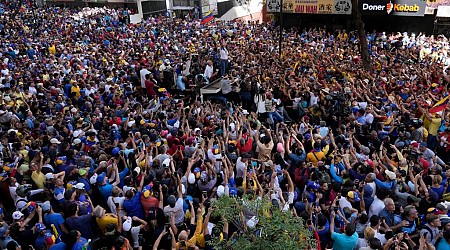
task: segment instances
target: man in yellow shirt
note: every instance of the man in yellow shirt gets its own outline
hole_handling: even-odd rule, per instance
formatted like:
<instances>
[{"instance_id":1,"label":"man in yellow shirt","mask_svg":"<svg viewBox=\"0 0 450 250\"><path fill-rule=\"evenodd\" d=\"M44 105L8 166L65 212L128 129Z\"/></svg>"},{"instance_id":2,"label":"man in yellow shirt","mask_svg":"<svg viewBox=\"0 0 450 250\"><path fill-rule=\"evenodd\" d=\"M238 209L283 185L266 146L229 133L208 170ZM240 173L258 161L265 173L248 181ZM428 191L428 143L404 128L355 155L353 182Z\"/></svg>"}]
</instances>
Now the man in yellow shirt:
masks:
<instances>
[{"instance_id":1,"label":"man in yellow shirt","mask_svg":"<svg viewBox=\"0 0 450 250\"><path fill-rule=\"evenodd\" d=\"M329 144L324 147L322 147L322 139L319 134L312 135L311 133L313 140L313 150L307 154L306 158L307 162L311 162L316 168L319 161L324 161L329 150Z\"/></svg>"},{"instance_id":2,"label":"man in yellow shirt","mask_svg":"<svg viewBox=\"0 0 450 250\"><path fill-rule=\"evenodd\" d=\"M438 145L438 137L437 139L439 127L441 126L442 120L441 116L437 113L428 113L430 112L424 110L424 113L426 117L430 122L428 129L427 146L429 148L434 151Z\"/></svg>"},{"instance_id":3,"label":"man in yellow shirt","mask_svg":"<svg viewBox=\"0 0 450 250\"><path fill-rule=\"evenodd\" d=\"M118 219L116 215L110 213L106 213L106 210L100 206L96 206L93 211L94 216L96 217L96 221L100 229L103 234L106 232L106 228L108 224L114 224L117 228L118 220Z\"/></svg>"},{"instance_id":4,"label":"man in yellow shirt","mask_svg":"<svg viewBox=\"0 0 450 250\"><path fill-rule=\"evenodd\" d=\"M32 171L31 177L33 181L39 189L43 189L45 187L46 181L45 175L44 175L41 171L43 164L43 157L44 159L42 152L40 154L40 161L39 163L35 162L31 162L30 167Z\"/></svg>"},{"instance_id":5,"label":"man in yellow shirt","mask_svg":"<svg viewBox=\"0 0 450 250\"><path fill-rule=\"evenodd\" d=\"M80 87L78 86L77 82L73 82L73 84L71 88L71 94L73 94L76 99L79 99L81 95L80 91Z\"/></svg>"}]
</instances>

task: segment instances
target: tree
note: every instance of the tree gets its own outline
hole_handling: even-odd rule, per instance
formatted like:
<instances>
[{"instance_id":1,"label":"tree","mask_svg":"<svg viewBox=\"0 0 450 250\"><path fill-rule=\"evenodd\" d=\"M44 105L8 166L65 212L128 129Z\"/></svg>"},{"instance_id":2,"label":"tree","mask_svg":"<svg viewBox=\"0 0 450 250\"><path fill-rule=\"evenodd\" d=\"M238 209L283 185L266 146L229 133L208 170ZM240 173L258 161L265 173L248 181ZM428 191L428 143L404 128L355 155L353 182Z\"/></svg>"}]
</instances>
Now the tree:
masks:
<instances>
[{"instance_id":1,"label":"tree","mask_svg":"<svg viewBox=\"0 0 450 250\"><path fill-rule=\"evenodd\" d=\"M229 240L222 240L216 239L211 242L216 249L239 250L256 250L267 249L280 250L309 249L316 244L313 239L312 233L308 228L304 226L302 219L294 216L291 212L283 212L278 207L275 209L269 200L252 200L247 196L242 199L224 196L211 203L214 210L212 216L218 216L232 224L238 229L238 232L232 236ZM251 228L246 225L244 217L250 213L253 213L257 219L257 223L255 227Z\"/></svg>"},{"instance_id":2,"label":"tree","mask_svg":"<svg viewBox=\"0 0 450 250\"><path fill-rule=\"evenodd\" d=\"M359 7L359 1L357 0L351 0L352 2L352 6L354 18L358 35L360 41L359 44L359 48L364 68L369 71L373 71L372 70L370 59L368 52L368 47L366 34L364 24L361 17L361 13Z\"/></svg>"}]
</instances>

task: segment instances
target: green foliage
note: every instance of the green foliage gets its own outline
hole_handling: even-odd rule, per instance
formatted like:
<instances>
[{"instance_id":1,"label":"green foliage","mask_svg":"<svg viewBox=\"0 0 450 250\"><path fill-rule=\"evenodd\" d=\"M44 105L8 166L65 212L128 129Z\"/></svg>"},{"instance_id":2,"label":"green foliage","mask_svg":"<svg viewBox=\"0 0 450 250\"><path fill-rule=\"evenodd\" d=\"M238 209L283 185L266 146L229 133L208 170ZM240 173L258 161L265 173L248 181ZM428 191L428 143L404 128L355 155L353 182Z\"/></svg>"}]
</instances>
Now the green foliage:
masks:
<instances>
[{"instance_id":1,"label":"green foliage","mask_svg":"<svg viewBox=\"0 0 450 250\"><path fill-rule=\"evenodd\" d=\"M215 249L240 250L260 250L265 249L278 250L310 249L315 247L315 242L312 234L307 227L304 227L303 221L299 218L295 217L291 212L284 212L279 209L274 209L271 202L267 199L261 200L252 200L247 197L240 199L232 197L222 197L217 200L212 202L212 207L214 208L213 217L217 216L221 217L238 228L239 232L230 236L230 240L219 241L219 239L213 239L211 243L215 246ZM248 215L249 211L253 212L258 219L258 225L254 228L248 228L245 223L244 213Z\"/></svg>"}]
</instances>

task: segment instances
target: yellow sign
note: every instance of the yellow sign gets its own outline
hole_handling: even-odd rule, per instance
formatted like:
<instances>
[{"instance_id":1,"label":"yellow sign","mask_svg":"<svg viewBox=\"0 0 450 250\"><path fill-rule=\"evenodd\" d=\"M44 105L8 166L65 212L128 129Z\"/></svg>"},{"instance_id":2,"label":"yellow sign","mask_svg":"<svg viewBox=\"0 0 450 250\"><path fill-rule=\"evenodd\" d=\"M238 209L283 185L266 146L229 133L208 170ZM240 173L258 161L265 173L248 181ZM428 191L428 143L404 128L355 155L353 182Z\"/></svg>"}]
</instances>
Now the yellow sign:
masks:
<instances>
[{"instance_id":1,"label":"yellow sign","mask_svg":"<svg viewBox=\"0 0 450 250\"><path fill-rule=\"evenodd\" d=\"M334 0L294 0L295 2L294 13L319 14L333 14L334 4Z\"/></svg>"},{"instance_id":2,"label":"yellow sign","mask_svg":"<svg viewBox=\"0 0 450 250\"><path fill-rule=\"evenodd\" d=\"M283 12L286 13L294 13L294 4L295 0L284 0L283 3Z\"/></svg>"}]
</instances>

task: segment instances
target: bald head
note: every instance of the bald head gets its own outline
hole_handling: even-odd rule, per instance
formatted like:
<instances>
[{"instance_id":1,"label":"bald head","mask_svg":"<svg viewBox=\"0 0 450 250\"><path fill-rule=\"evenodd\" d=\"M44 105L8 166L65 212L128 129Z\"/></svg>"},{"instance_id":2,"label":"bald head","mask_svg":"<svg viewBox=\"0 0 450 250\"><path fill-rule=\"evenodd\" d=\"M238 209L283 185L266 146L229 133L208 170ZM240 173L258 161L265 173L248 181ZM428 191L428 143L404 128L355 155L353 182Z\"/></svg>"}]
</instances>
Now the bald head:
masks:
<instances>
[{"instance_id":1,"label":"bald head","mask_svg":"<svg viewBox=\"0 0 450 250\"><path fill-rule=\"evenodd\" d=\"M186 230L183 230L183 232L182 230L178 236L178 240L181 241L186 241L188 238L188 234Z\"/></svg>"}]
</instances>

